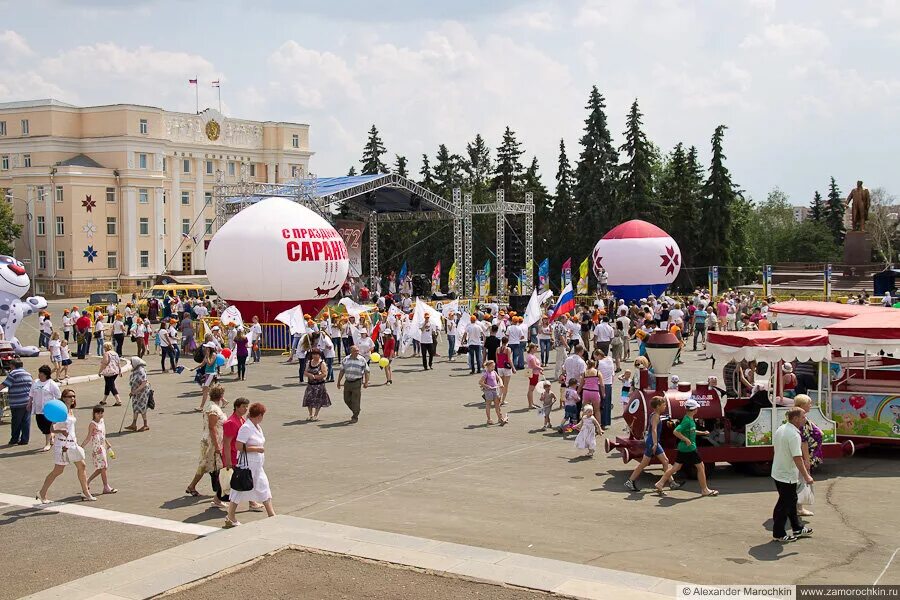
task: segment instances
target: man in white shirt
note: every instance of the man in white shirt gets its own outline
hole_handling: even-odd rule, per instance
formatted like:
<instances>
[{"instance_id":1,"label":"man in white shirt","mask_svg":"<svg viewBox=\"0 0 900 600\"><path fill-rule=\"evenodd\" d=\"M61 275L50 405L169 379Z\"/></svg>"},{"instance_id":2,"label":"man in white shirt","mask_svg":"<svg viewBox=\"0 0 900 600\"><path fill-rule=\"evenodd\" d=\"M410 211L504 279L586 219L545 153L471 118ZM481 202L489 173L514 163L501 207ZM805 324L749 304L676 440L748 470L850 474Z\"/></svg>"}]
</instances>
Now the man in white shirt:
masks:
<instances>
[{"instance_id":1,"label":"man in white shirt","mask_svg":"<svg viewBox=\"0 0 900 600\"><path fill-rule=\"evenodd\" d=\"M573 317L566 322L568 333L568 342L570 351L580 344L581 340L581 328L577 317Z\"/></svg>"},{"instance_id":2,"label":"man in white shirt","mask_svg":"<svg viewBox=\"0 0 900 600\"><path fill-rule=\"evenodd\" d=\"M605 430L611 426L611 419L613 384L615 373L615 363L612 358L604 353L598 361L597 368L602 380L604 387L604 393L601 399L601 413L598 417L602 428Z\"/></svg>"},{"instance_id":3,"label":"man in white shirt","mask_svg":"<svg viewBox=\"0 0 900 600\"><path fill-rule=\"evenodd\" d=\"M251 325L249 338L251 345L251 352L253 360L256 363L260 362L261 357L262 329L258 316L254 316ZM255 345L255 351L253 348Z\"/></svg>"},{"instance_id":4,"label":"man in white shirt","mask_svg":"<svg viewBox=\"0 0 900 600\"><path fill-rule=\"evenodd\" d=\"M485 337L484 331L481 325L477 320L475 316L471 316L469 325L467 323L463 337L462 345L468 346L470 374L474 374L476 371L481 374L482 368L482 348Z\"/></svg>"},{"instance_id":5,"label":"man in white shirt","mask_svg":"<svg viewBox=\"0 0 900 600\"><path fill-rule=\"evenodd\" d=\"M174 373L176 369L175 357L173 349L173 340L170 339L168 328L166 323L162 323L158 332L160 350L161 354L161 364L162 372L166 373L166 359L169 359L171 370Z\"/></svg>"},{"instance_id":6,"label":"man in white shirt","mask_svg":"<svg viewBox=\"0 0 900 600\"><path fill-rule=\"evenodd\" d=\"M800 430L806 423L805 411L799 407L791 407L785 415L787 421L778 428L773 436L774 453L771 472L778 494L778 498L773 513L773 537L776 541L785 542L795 541L799 537L808 537L812 535L812 528L804 526L797 513L797 486L801 476L807 485L811 485L813 480L803 459L801 434ZM790 522L793 531L789 534L785 528L786 521Z\"/></svg>"},{"instance_id":7,"label":"man in white shirt","mask_svg":"<svg viewBox=\"0 0 900 600\"><path fill-rule=\"evenodd\" d=\"M115 315L117 311L117 303L110 302L106 308L107 314L107 323L113 323Z\"/></svg>"},{"instance_id":8,"label":"man in white shirt","mask_svg":"<svg viewBox=\"0 0 900 600\"><path fill-rule=\"evenodd\" d=\"M52 321L48 312L40 325L40 336L39 347L44 347L49 349L49 342L52 335L53 329Z\"/></svg>"},{"instance_id":9,"label":"man in white shirt","mask_svg":"<svg viewBox=\"0 0 900 600\"><path fill-rule=\"evenodd\" d=\"M437 330L438 331L437 325L431 322L430 313L424 313L424 321L420 328L420 333L419 333L422 355L423 371L432 368L435 351Z\"/></svg>"},{"instance_id":10,"label":"man in white shirt","mask_svg":"<svg viewBox=\"0 0 900 600\"><path fill-rule=\"evenodd\" d=\"M513 322L508 327L506 331L506 336L508 339L508 345L512 351L513 362L516 369L524 369L524 353L523 342L524 334L522 326L518 324L518 317L513 317Z\"/></svg>"},{"instance_id":11,"label":"man in white shirt","mask_svg":"<svg viewBox=\"0 0 900 600\"><path fill-rule=\"evenodd\" d=\"M194 313L199 320L209 315L209 311L204 304L198 303L194 309Z\"/></svg>"},{"instance_id":12,"label":"man in white shirt","mask_svg":"<svg viewBox=\"0 0 900 600\"><path fill-rule=\"evenodd\" d=\"M609 323L609 318L604 316L599 324L597 324L593 331L594 344L594 348L602 350L604 354L608 354L610 343L615 333L612 327Z\"/></svg>"},{"instance_id":13,"label":"man in white shirt","mask_svg":"<svg viewBox=\"0 0 900 600\"><path fill-rule=\"evenodd\" d=\"M563 376L561 383L560 398L564 397L566 387L571 379L579 380L586 370L586 364L583 358L585 349L580 345L576 347L574 352L565 359L563 366ZM580 413L580 405L579 407L579 415Z\"/></svg>"}]
</instances>

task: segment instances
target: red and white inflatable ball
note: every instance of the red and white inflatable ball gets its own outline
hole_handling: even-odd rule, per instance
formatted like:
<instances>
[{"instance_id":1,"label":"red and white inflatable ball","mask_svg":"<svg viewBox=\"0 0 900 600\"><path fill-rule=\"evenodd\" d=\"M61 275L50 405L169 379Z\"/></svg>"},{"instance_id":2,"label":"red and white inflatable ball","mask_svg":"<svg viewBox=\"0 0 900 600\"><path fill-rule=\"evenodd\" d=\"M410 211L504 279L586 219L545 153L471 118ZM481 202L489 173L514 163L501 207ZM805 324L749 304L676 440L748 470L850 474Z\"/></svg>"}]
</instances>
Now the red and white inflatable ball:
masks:
<instances>
[{"instance_id":1,"label":"red and white inflatable ball","mask_svg":"<svg viewBox=\"0 0 900 600\"><path fill-rule=\"evenodd\" d=\"M678 275L681 267L681 252L675 240L667 233L655 225L641 220L631 220L618 225L600 239L593 250L592 259L594 274L599 276L601 266L607 271L608 287L619 298L627 301L645 298L651 294L658 296L673 282Z\"/></svg>"},{"instance_id":2,"label":"red and white inflatable ball","mask_svg":"<svg viewBox=\"0 0 900 600\"><path fill-rule=\"evenodd\" d=\"M347 276L349 267L348 253L343 239L330 223L310 209L288 199L271 197L261 200L232 217L211 239L206 256L206 269L210 283L217 293L240 310L244 320L248 322L256 315L263 322L271 322L278 313L301 304L304 312L314 315L339 291Z\"/></svg>"}]
</instances>

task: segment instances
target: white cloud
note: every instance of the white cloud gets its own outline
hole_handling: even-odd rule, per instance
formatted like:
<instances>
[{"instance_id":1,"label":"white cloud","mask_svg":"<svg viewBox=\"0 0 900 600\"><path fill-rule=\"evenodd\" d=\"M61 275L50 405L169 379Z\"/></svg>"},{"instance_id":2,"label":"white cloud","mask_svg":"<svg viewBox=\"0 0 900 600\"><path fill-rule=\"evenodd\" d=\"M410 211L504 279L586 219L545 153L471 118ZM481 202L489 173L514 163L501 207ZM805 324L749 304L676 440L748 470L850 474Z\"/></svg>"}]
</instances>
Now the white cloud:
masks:
<instances>
[{"instance_id":1,"label":"white cloud","mask_svg":"<svg viewBox=\"0 0 900 600\"><path fill-rule=\"evenodd\" d=\"M559 25L555 14L548 10L538 10L540 11L527 12L519 14L513 14L510 22L514 25L537 31L553 31L558 29Z\"/></svg>"},{"instance_id":2,"label":"white cloud","mask_svg":"<svg viewBox=\"0 0 900 600\"><path fill-rule=\"evenodd\" d=\"M813 53L822 53L829 45L829 39L822 31L816 28L792 23L767 24L760 33L753 33L744 38L740 45L741 48L771 50L800 54Z\"/></svg>"},{"instance_id":3,"label":"white cloud","mask_svg":"<svg viewBox=\"0 0 900 600\"><path fill-rule=\"evenodd\" d=\"M32 56L34 53L24 38L17 31L7 30L0 33L0 60L11 62L19 58Z\"/></svg>"}]
</instances>

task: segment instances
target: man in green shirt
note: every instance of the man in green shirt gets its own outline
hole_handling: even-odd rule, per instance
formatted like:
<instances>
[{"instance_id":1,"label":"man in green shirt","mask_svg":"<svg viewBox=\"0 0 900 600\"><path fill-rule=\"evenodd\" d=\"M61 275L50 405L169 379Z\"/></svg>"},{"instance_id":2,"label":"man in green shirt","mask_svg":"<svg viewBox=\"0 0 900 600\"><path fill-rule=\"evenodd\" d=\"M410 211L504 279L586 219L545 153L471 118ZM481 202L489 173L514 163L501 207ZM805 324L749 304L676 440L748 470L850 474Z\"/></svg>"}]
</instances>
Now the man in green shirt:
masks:
<instances>
[{"instance_id":1,"label":"man in green shirt","mask_svg":"<svg viewBox=\"0 0 900 600\"><path fill-rule=\"evenodd\" d=\"M693 417L699 407L699 403L691 397L684 404L686 414L676 427L673 434L678 438L677 453L674 463L667 469L661 478L654 486L660 495L664 495L663 489L676 473L685 465L695 465L702 496L717 496L719 491L708 488L704 465L697 450L696 435L708 435L708 431L698 431Z\"/></svg>"}]
</instances>

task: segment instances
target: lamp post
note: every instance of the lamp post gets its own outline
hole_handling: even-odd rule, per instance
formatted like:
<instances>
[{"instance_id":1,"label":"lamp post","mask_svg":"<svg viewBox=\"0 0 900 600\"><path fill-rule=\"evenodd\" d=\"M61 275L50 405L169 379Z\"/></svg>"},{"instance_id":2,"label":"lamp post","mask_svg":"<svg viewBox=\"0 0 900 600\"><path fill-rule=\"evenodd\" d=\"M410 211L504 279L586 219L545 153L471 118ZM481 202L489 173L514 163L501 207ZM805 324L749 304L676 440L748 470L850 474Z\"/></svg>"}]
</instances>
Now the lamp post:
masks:
<instances>
[{"instance_id":1,"label":"lamp post","mask_svg":"<svg viewBox=\"0 0 900 600\"><path fill-rule=\"evenodd\" d=\"M34 226L34 213L33 200L28 200L13 196L12 191L8 189L5 196L5 201L12 205L14 201L22 202L25 206L25 210L26 226L29 245L30 258L29 260L31 268L29 273L30 281L30 288L29 295L35 295L36 285L36 272L37 268L36 261L35 235Z\"/></svg>"}]
</instances>

